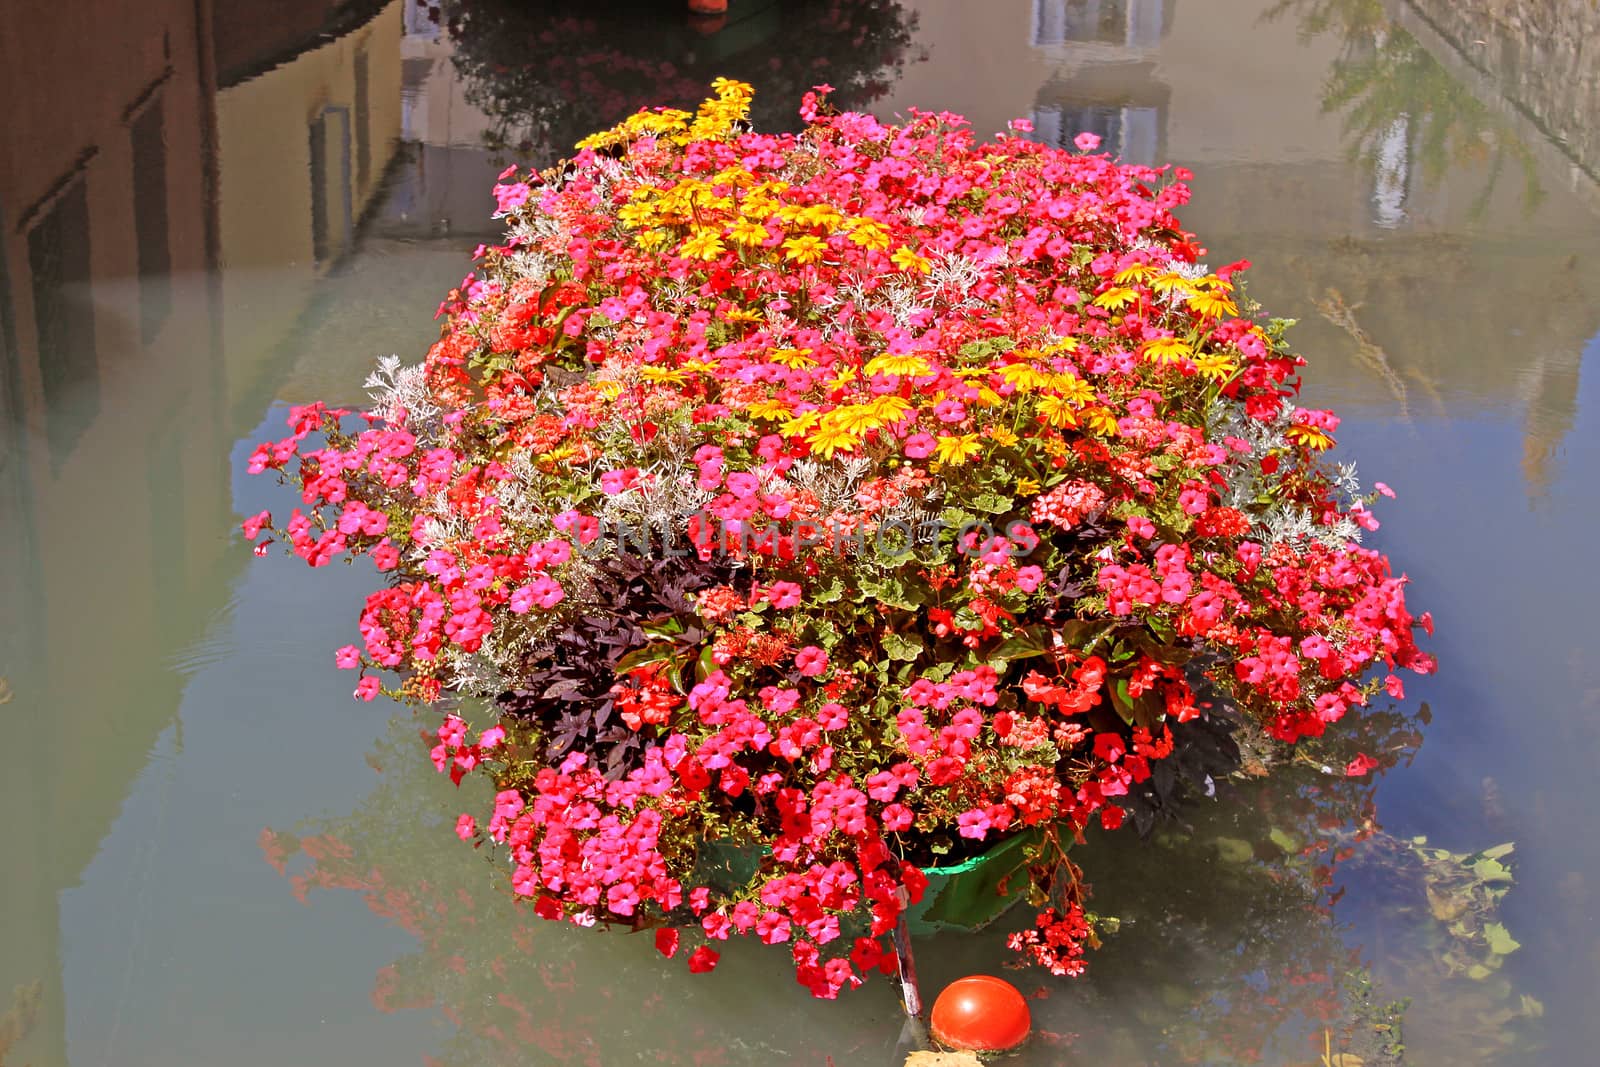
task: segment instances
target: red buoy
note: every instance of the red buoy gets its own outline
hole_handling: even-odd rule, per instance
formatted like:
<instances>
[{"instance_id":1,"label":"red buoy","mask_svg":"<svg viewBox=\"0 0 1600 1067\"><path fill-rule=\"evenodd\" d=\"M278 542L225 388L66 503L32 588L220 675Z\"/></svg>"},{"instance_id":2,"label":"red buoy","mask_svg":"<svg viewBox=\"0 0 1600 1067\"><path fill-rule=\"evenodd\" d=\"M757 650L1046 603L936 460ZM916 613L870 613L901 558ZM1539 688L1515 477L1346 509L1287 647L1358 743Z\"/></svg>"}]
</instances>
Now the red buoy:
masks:
<instances>
[{"instance_id":1,"label":"red buoy","mask_svg":"<svg viewBox=\"0 0 1600 1067\"><path fill-rule=\"evenodd\" d=\"M1031 1015L1023 995L1010 983L994 976L976 975L957 980L942 991L934 1003L930 1021L933 1038L949 1048L966 1051L1006 1051L1018 1047L1028 1036L1031 1029Z\"/></svg>"}]
</instances>

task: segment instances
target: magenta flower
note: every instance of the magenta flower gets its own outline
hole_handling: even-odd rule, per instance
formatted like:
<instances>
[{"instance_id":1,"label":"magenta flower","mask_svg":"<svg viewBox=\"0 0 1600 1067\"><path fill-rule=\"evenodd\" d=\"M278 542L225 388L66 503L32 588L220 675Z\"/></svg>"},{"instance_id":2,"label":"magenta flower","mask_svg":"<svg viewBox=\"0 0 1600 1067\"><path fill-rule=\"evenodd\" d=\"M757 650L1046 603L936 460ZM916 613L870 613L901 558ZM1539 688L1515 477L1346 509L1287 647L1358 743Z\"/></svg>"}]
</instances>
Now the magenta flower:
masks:
<instances>
[{"instance_id":1,"label":"magenta flower","mask_svg":"<svg viewBox=\"0 0 1600 1067\"><path fill-rule=\"evenodd\" d=\"M795 657L795 667L803 675L809 677L815 677L825 672L828 665L828 656L824 650L816 646L807 646L799 651Z\"/></svg>"}]
</instances>

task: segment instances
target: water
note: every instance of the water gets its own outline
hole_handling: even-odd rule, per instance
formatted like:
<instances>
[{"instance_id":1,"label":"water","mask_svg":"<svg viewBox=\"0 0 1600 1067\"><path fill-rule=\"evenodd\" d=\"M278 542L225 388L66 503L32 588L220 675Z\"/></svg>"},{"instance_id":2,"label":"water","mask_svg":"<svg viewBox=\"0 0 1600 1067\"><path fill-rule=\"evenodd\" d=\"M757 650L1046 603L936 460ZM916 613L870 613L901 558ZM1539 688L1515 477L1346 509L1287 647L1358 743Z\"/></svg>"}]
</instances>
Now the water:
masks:
<instances>
[{"instance_id":1,"label":"water","mask_svg":"<svg viewBox=\"0 0 1600 1067\"><path fill-rule=\"evenodd\" d=\"M691 95L717 72L755 80L774 125L817 80L885 116L915 106L965 112L985 134L1020 115L1048 138L1093 128L1133 161L1176 160L1197 172L1186 220L1220 262L1250 256L1253 294L1277 314L1299 316L1309 396L1344 413L1341 452L1400 490L1379 537L1438 619L1439 676L1412 687L1397 716L1433 715L1415 760L1371 787L1306 771L1203 806L1148 848L1123 835L1091 845L1097 907L1124 920L1077 982L1016 973L1048 1035L1022 1062L1307 1064L1319 1058L1322 1028L1367 1030L1383 1004L1407 996L1406 1063L1589 1063L1600 962L1600 845L1587 815L1600 801L1600 676L1587 609L1598 598L1593 471L1600 465L1600 198L1582 137L1600 121L1595 97L1537 81L1542 56L1566 57L1583 4L1541 0L1512 26L1437 0L1013 0L787 4L736 0L728 24L690 26L667 0L583 23L526 5L474 0L474 22L447 33L411 2L174 3L37 9L0 29L0 312L5 374L0 377L0 724L0 1063L48 1066L351 1063L894 1064L902 1026L892 987L879 981L833 1005L810 1002L779 952L731 950L716 973L691 981L641 939L553 928L510 906L492 873L448 832L463 799L425 764L409 714L351 701L329 651L348 640L365 576L252 559L233 531L239 516L282 503L279 489L243 474L243 458L293 401L350 400L377 355L419 356L435 330L431 312L493 229L487 187L507 156L536 155L624 106ZM1513 840L1516 880L1495 915L1522 947L1485 980L1447 975L1448 931L1430 915L1412 835L1462 853ZM930 938L917 946L926 988L1003 963L999 935ZM1332 906L1284 855L1313 836L1351 848ZM1366 1010L1338 984L1352 969L1376 982ZM1401 745L1413 722L1369 722Z\"/></svg>"}]
</instances>

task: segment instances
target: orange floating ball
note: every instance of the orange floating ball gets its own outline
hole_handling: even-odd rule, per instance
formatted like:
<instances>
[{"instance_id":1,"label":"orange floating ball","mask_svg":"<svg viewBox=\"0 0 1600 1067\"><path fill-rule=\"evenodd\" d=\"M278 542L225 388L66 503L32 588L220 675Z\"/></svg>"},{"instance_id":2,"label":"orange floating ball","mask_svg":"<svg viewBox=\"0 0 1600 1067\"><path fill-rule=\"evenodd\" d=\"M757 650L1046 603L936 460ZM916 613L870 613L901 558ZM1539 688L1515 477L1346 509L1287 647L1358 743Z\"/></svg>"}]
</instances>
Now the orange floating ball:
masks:
<instances>
[{"instance_id":1,"label":"orange floating ball","mask_svg":"<svg viewBox=\"0 0 1600 1067\"><path fill-rule=\"evenodd\" d=\"M957 980L943 990L934 1003L930 1019L933 1038L949 1048L966 1051L1007 1051L1020 1045L1029 1035L1031 1028L1031 1015L1024 996L1010 983L994 976L976 975Z\"/></svg>"}]
</instances>

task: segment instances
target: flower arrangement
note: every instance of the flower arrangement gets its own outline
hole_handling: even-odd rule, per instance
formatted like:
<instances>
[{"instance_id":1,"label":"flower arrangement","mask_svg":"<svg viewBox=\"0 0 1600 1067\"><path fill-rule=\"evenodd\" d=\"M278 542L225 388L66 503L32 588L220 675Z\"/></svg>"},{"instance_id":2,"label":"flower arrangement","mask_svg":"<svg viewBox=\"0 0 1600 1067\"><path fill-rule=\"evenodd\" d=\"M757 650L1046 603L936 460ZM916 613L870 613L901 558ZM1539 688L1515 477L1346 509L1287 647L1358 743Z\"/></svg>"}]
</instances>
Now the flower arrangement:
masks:
<instances>
[{"instance_id":1,"label":"flower arrangement","mask_svg":"<svg viewBox=\"0 0 1600 1067\"><path fill-rule=\"evenodd\" d=\"M801 134L750 132L748 85L721 80L698 112L644 111L583 142L571 162L540 174L508 170L495 190L509 232L441 306L442 334L419 366L381 363L364 416L313 403L290 412L291 436L258 447L249 468L291 474L303 501L280 531L265 512L244 522L248 538L275 530L312 567L363 554L391 579L360 612L361 645L338 650L338 665L361 671L356 696L391 695L445 710L431 755L440 772L493 776L494 810L460 816L459 836L505 850L513 891L547 919L653 928L659 950L708 971L732 935L789 946L800 982L823 998L896 966L888 938L937 868L1027 834L1015 872L1039 913L1012 946L1056 974L1078 974L1093 934L1071 848L1093 822L1108 830L1236 764L1235 730L1287 744L1318 735L1382 688L1401 697L1400 669L1429 672L1399 578L1359 537L1377 525L1350 469L1326 462L1336 416L1295 405L1297 366L1280 320L1258 321L1235 280L1243 262L1211 271L1172 212L1187 200L1186 171L1118 165L1086 134L1071 153L1008 134L980 143L958 116L915 112L903 127L827 108L824 85L803 97ZM492 700L499 720L478 730L449 696Z\"/></svg>"}]
</instances>

